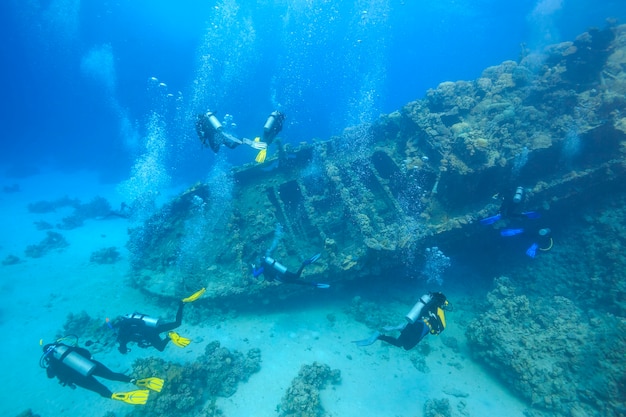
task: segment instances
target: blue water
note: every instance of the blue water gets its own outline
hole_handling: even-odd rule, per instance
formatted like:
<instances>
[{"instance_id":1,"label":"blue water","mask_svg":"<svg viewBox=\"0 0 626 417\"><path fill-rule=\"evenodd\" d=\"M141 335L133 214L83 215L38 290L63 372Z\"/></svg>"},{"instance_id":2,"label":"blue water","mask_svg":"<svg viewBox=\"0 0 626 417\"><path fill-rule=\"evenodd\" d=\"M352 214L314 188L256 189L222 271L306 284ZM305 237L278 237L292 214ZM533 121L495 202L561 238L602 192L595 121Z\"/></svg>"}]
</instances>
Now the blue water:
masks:
<instances>
[{"instance_id":1,"label":"blue water","mask_svg":"<svg viewBox=\"0 0 626 417\"><path fill-rule=\"evenodd\" d=\"M148 1L86 2L78 0L6 0L0 7L3 100L5 107L0 122L2 137L0 164L22 175L44 165L70 172L83 168L96 169L104 181L114 182L127 178L157 125L163 167L174 183L201 179L216 158L209 150L199 151L192 116L209 108L235 117L238 135L249 137L259 135L266 116L277 107L289 116L281 137L287 142L297 143L315 138L325 139L356 123L373 121L381 112L390 112L421 96L444 80L474 79L485 67L518 57L522 42L534 49L563 40L570 40L591 26L603 27L606 17L625 18L626 8L621 0L524 0L513 2L499 0L363 1L348 2L308 1ZM228 157L232 164L251 161L250 152L230 152Z\"/></svg>"}]
</instances>

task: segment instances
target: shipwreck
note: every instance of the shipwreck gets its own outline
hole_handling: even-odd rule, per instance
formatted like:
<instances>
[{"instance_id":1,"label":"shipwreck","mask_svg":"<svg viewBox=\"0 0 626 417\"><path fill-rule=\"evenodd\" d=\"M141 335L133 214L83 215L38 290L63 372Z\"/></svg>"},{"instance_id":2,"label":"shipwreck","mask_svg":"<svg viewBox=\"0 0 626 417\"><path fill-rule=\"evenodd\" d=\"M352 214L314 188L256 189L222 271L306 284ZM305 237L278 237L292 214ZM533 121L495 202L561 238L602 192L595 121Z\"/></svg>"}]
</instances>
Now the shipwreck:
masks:
<instances>
[{"instance_id":1,"label":"shipwreck","mask_svg":"<svg viewBox=\"0 0 626 417\"><path fill-rule=\"evenodd\" d=\"M296 269L303 259L322 251L321 259L306 269L304 278L332 283L375 275L422 262L426 247L452 245L486 231L478 220L497 214L503 201L520 186L525 189L525 206L554 213L624 183L626 138L626 26L613 26L603 30L590 30L573 41L553 45L538 53L522 54L517 62L510 61L485 69L480 78L469 81L445 82L427 92L425 97L369 124L347 128L341 136L294 145L274 143L275 150L264 163L215 170L214 179L191 187L130 233L129 247L133 260L132 280L153 295L178 297L200 287L207 287L206 298L262 293L267 286L253 283L250 264L272 244L278 223L283 231L273 256L288 267ZM302 288L281 288L281 291L298 291Z\"/></svg>"}]
</instances>

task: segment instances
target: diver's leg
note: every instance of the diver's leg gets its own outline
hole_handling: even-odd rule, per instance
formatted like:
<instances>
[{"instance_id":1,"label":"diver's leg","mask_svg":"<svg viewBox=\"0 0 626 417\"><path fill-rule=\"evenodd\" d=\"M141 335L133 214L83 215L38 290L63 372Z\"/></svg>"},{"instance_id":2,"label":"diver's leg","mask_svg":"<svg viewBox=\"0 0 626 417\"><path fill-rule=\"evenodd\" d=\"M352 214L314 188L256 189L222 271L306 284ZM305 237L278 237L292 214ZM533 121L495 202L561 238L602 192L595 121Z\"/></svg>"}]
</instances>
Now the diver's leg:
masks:
<instances>
[{"instance_id":1,"label":"diver's leg","mask_svg":"<svg viewBox=\"0 0 626 417\"><path fill-rule=\"evenodd\" d=\"M128 382L132 381L130 377L126 375L121 373L117 373L112 371L100 362L91 360L97 365L92 375L104 378L113 381ZM99 383L98 381L94 379L94 382Z\"/></svg>"},{"instance_id":2,"label":"diver's leg","mask_svg":"<svg viewBox=\"0 0 626 417\"><path fill-rule=\"evenodd\" d=\"M72 382L76 385L86 389L97 393L105 398L110 398L114 394L108 388L98 381L92 376L89 377L81 378L82 379Z\"/></svg>"},{"instance_id":3,"label":"diver's leg","mask_svg":"<svg viewBox=\"0 0 626 417\"><path fill-rule=\"evenodd\" d=\"M170 331L179 327L182 323L182 319L184 304L182 301L180 301L176 316L176 321L171 323L166 323L162 324L157 327L157 332L155 333L162 333L168 331Z\"/></svg>"},{"instance_id":4,"label":"diver's leg","mask_svg":"<svg viewBox=\"0 0 626 417\"><path fill-rule=\"evenodd\" d=\"M381 340L386 342L397 347L403 347L403 344L398 340L401 338L395 338L390 336L384 335L379 335L377 340Z\"/></svg>"},{"instance_id":5,"label":"diver's leg","mask_svg":"<svg viewBox=\"0 0 626 417\"><path fill-rule=\"evenodd\" d=\"M403 330L398 338L398 343L399 341L401 347L408 351L416 346L423 338L429 331L428 326L422 321L418 321L413 324L408 326Z\"/></svg>"},{"instance_id":6,"label":"diver's leg","mask_svg":"<svg viewBox=\"0 0 626 417\"><path fill-rule=\"evenodd\" d=\"M305 266L307 265L306 263L302 263L301 265L295 274L291 274L296 278L293 279L299 279L303 271Z\"/></svg>"},{"instance_id":7,"label":"diver's leg","mask_svg":"<svg viewBox=\"0 0 626 417\"><path fill-rule=\"evenodd\" d=\"M169 337L164 337L166 338L162 339L158 336L157 336L156 340L152 341L152 346L158 350L158 351L162 352L164 351L167 344L169 343L170 339Z\"/></svg>"},{"instance_id":8,"label":"diver's leg","mask_svg":"<svg viewBox=\"0 0 626 417\"><path fill-rule=\"evenodd\" d=\"M277 280L278 280L283 283L299 283L296 281L300 278L301 270L300 270L295 274L289 271L287 271L283 274L279 276L277 276Z\"/></svg>"},{"instance_id":9,"label":"diver's leg","mask_svg":"<svg viewBox=\"0 0 626 417\"><path fill-rule=\"evenodd\" d=\"M170 339L169 337L165 337L165 339L161 339L159 332L166 330L161 330L159 325L159 329L155 329L145 336L144 341L146 344L155 348L160 352L164 351L165 348Z\"/></svg>"}]
</instances>

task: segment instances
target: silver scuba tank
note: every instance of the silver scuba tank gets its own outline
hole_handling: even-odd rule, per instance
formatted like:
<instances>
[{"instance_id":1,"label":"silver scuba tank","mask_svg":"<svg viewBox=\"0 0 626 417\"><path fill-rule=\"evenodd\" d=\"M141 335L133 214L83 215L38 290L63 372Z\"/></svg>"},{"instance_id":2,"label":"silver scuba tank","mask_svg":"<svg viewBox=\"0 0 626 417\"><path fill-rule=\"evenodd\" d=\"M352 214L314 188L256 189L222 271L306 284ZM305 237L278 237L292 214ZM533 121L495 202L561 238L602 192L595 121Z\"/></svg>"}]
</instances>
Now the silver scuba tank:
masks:
<instances>
[{"instance_id":1,"label":"silver scuba tank","mask_svg":"<svg viewBox=\"0 0 626 417\"><path fill-rule=\"evenodd\" d=\"M222 129L222 125L221 124L213 112L209 111L206 114L210 123L215 130L218 131Z\"/></svg>"},{"instance_id":2,"label":"silver scuba tank","mask_svg":"<svg viewBox=\"0 0 626 417\"><path fill-rule=\"evenodd\" d=\"M520 186L519 185L516 189L513 199L514 203L519 203L522 201L524 194L524 188Z\"/></svg>"},{"instance_id":3,"label":"silver scuba tank","mask_svg":"<svg viewBox=\"0 0 626 417\"><path fill-rule=\"evenodd\" d=\"M161 320L160 318L156 318L139 313L134 313L130 314L127 314L123 317L130 319L139 319L143 321L147 327L154 328L155 328L159 325Z\"/></svg>"},{"instance_id":4,"label":"silver scuba tank","mask_svg":"<svg viewBox=\"0 0 626 417\"><path fill-rule=\"evenodd\" d=\"M265 262L268 265L272 267L277 271L282 274L285 274L287 271L287 267L279 263L274 259L268 256L265 257Z\"/></svg>"},{"instance_id":5,"label":"silver scuba tank","mask_svg":"<svg viewBox=\"0 0 626 417\"><path fill-rule=\"evenodd\" d=\"M88 377L92 375L96 368L96 364L83 356L73 351L68 352L69 347L64 345L56 345L53 351L54 358L61 361L65 365L82 375Z\"/></svg>"},{"instance_id":6,"label":"silver scuba tank","mask_svg":"<svg viewBox=\"0 0 626 417\"><path fill-rule=\"evenodd\" d=\"M274 124L276 121L278 114L277 112L272 112L266 121L263 128L265 133L269 133L272 129Z\"/></svg>"},{"instance_id":7,"label":"silver scuba tank","mask_svg":"<svg viewBox=\"0 0 626 417\"><path fill-rule=\"evenodd\" d=\"M415 321L419 319L422 310L424 306L430 302L432 298L430 294L426 294L422 296L405 317L410 323L414 323Z\"/></svg>"}]
</instances>

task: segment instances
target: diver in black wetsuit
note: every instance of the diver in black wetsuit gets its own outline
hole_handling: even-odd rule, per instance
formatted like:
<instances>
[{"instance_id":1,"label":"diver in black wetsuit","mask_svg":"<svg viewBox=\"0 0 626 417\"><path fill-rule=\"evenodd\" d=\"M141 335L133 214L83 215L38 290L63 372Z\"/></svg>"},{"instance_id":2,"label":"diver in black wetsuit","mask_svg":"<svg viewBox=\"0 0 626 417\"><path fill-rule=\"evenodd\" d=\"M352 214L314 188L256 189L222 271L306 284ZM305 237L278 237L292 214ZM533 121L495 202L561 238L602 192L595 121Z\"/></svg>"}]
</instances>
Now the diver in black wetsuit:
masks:
<instances>
[{"instance_id":1,"label":"diver in black wetsuit","mask_svg":"<svg viewBox=\"0 0 626 417\"><path fill-rule=\"evenodd\" d=\"M252 271L254 278L258 278L262 273L267 281L275 281L283 283L294 284L309 286L313 286L317 288L329 288L330 284L325 284L313 282L301 281L299 279L305 267L316 261L322 254L317 254L302 262L298 270L294 273L287 270L287 267L278 262L273 258L269 256L262 257L260 261L253 265L253 271Z\"/></svg>"},{"instance_id":2,"label":"diver in black wetsuit","mask_svg":"<svg viewBox=\"0 0 626 417\"><path fill-rule=\"evenodd\" d=\"M197 300L205 291L204 288L189 297L182 299L179 303L175 321L167 323L162 322L160 318L155 318L139 313L128 314L115 320L111 327L113 330L117 330L117 341L119 344L118 350L124 354L129 351L127 344L130 342L136 342L139 347L144 348L152 346L162 352L170 340L177 346L183 348L190 344L190 339L185 338L172 331L177 328L182 324L182 316L185 303ZM161 340L160 333L169 332L167 337Z\"/></svg>"},{"instance_id":3,"label":"diver in black wetsuit","mask_svg":"<svg viewBox=\"0 0 626 417\"><path fill-rule=\"evenodd\" d=\"M62 385L74 388L78 386L97 393L103 397L123 401L130 404L145 404L148 398L149 390L137 390L128 392L114 393L96 379L95 377L101 377L109 380L136 384L160 391L159 383L162 388L163 380L156 378L148 378L140 380L135 380L124 374L114 372L98 361L94 360L90 352L86 349L75 346L71 346L58 341L43 346L43 354L40 360L40 366L46 369L48 378L57 378Z\"/></svg>"},{"instance_id":4,"label":"diver in black wetsuit","mask_svg":"<svg viewBox=\"0 0 626 417\"><path fill-rule=\"evenodd\" d=\"M413 348L428 334L438 335L444 330L446 325L444 309L449 304L444 294L437 292L423 295L407 315L406 318L408 322L394 327L384 327L385 331L401 330L400 334L397 338L381 334L380 332L376 332L370 338L352 342L359 346L367 346L372 344L377 340L381 340L396 346L409 350Z\"/></svg>"}]
</instances>

